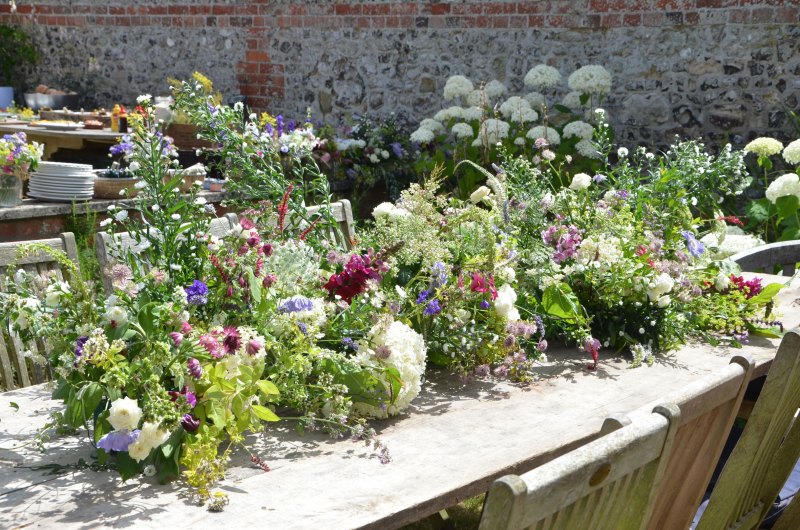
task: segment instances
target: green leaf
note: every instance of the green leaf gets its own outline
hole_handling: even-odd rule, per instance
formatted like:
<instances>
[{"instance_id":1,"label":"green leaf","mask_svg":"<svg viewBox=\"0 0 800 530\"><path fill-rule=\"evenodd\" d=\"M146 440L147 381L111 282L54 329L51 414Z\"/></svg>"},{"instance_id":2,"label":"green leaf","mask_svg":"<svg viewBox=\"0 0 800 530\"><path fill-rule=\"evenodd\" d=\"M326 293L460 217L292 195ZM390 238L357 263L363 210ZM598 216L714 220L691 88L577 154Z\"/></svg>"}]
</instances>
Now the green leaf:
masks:
<instances>
[{"instance_id":1,"label":"green leaf","mask_svg":"<svg viewBox=\"0 0 800 530\"><path fill-rule=\"evenodd\" d=\"M252 404L252 409L256 416L261 420L270 422L279 421L280 419L273 411L266 407L260 405Z\"/></svg>"},{"instance_id":2,"label":"green leaf","mask_svg":"<svg viewBox=\"0 0 800 530\"><path fill-rule=\"evenodd\" d=\"M264 380L258 380L256 383L261 391L265 396L276 396L280 395L280 392L276 385L270 381Z\"/></svg>"},{"instance_id":3,"label":"green leaf","mask_svg":"<svg viewBox=\"0 0 800 530\"><path fill-rule=\"evenodd\" d=\"M19 409L19 405L15 402L10 402L9 404L11 408L15 409L17 412Z\"/></svg>"},{"instance_id":4,"label":"green leaf","mask_svg":"<svg viewBox=\"0 0 800 530\"><path fill-rule=\"evenodd\" d=\"M178 428L172 433L168 439L160 448L162 453L164 457L169 458L173 453L176 449L180 447L182 438L185 431L181 428Z\"/></svg>"},{"instance_id":5,"label":"green leaf","mask_svg":"<svg viewBox=\"0 0 800 530\"><path fill-rule=\"evenodd\" d=\"M543 308L547 314L571 323L576 322L580 320L580 303L575 295L567 284L562 283L550 285L546 288L542 297L542 304Z\"/></svg>"},{"instance_id":6,"label":"green leaf","mask_svg":"<svg viewBox=\"0 0 800 530\"><path fill-rule=\"evenodd\" d=\"M790 220L795 221L795 226L787 226L783 231L777 241L792 241L790 240L800 239L800 227L796 226L796 221L793 217L786 220ZM785 224L790 224L789 222Z\"/></svg>"},{"instance_id":7,"label":"green leaf","mask_svg":"<svg viewBox=\"0 0 800 530\"><path fill-rule=\"evenodd\" d=\"M84 410L94 412L105 394L104 386L99 383L95 382L90 382L82 387L77 394L77 399L81 400Z\"/></svg>"},{"instance_id":8,"label":"green leaf","mask_svg":"<svg viewBox=\"0 0 800 530\"><path fill-rule=\"evenodd\" d=\"M137 475L141 472L139 463L132 459L127 452L118 452L115 457L116 467L123 481L124 481Z\"/></svg>"},{"instance_id":9,"label":"green leaf","mask_svg":"<svg viewBox=\"0 0 800 530\"><path fill-rule=\"evenodd\" d=\"M780 217L785 219L787 218L794 217L800 205L800 199L794 195L790 195L777 198L775 204L777 210Z\"/></svg>"},{"instance_id":10,"label":"green leaf","mask_svg":"<svg viewBox=\"0 0 800 530\"><path fill-rule=\"evenodd\" d=\"M59 399L65 401L68 399L71 389L71 385L64 379L60 379L55 389L52 394L52 399Z\"/></svg>"},{"instance_id":11,"label":"green leaf","mask_svg":"<svg viewBox=\"0 0 800 530\"><path fill-rule=\"evenodd\" d=\"M77 397L74 389L70 389L69 398L68 396L64 418L70 427L77 428L83 425L85 418L83 406L83 402Z\"/></svg>"},{"instance_id":12,"label":"green leaf","mask_svg":"<svg viewBox=\"0 0 800 530\"><path fill-rule=\"evenodd\" d=\"M556 104L552 107L556 110L561 113L568 114L572 114L572 110L568 107L564 105L560 104Z\"/></svg>"},{"instance_id":13,"label":"green leaf","mask_svg":"<svg viewBox=\"0 0 800 530\"><path fill-rule=\"evenodd\" d=\"M207 403L206 408L208 418L213 422L215 426L221 429L225 427L227 415L225 407L220 401L212 401Z\"/></svg>"},{"instance_id":14,"label":"green leaf","mask_svg":"<svg viewBox=\"0 0 800 530\"><path fill-rule=\"evenodd\" d=\"M751 222L758 224L768 221L772 212L776 211L774 206L767 198L762 198L750 202L747 207L747 212Z\"/></svg>"},{"instance_id":15,"label":"green leaf","mask_svg":"<svg viewBox=\"0 0 800 530\"><path fill-rule=\"evenodd\" d=\"M261 301L262 297L262 285L260 280L256 278L252 269L248 269L248 276L250 291L253 301L254 305L259 305Z\"/></svg>"},{"instance_id":16,"label":"green leaf","mask_svg":"<svg viewBox=\"0 0 800 530\"><path fill-rule=\"evenodd\" d=\"M785 285L776 283L771 283L762 289L762 291L757 295L747 300L747 303L751 305L759 305L768 303L779 291L785 287Z\"/></svg>"}]
</instances>

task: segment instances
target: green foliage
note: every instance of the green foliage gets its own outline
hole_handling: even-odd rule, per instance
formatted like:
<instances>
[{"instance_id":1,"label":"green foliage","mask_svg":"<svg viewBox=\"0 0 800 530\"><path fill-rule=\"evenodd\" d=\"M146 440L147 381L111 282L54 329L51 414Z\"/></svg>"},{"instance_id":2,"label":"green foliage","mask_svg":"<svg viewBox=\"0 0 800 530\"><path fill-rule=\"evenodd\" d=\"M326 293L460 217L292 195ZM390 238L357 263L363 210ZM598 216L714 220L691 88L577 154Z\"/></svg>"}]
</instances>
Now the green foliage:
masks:
<instances>
[{"instance_id":1,"label":"green foliage","mask_svg":"<svg viewBox=\"0 0 800 530\"><path fill-rule=\"evenodd\" d=\"M0 25L0 75L4 83L9 83L12 79L16 69L22 66L26 63L32 64L37 62L39 57L39 51L34 41L21 27L5 25Z\"/></svg>"}]
</instances>

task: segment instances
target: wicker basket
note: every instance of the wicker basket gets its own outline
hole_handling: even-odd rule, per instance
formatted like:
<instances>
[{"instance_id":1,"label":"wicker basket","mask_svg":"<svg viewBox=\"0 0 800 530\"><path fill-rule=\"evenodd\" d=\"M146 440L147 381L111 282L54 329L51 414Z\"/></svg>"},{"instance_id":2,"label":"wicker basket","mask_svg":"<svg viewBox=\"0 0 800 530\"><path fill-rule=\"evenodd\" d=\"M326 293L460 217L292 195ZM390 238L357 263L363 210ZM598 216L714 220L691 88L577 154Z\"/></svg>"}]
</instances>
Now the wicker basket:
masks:
<instances>
[{"instance_id":1,"label":"wicker basket","mask_svg":"<svg viewBox=\"0 0 800 530\"><path fill-rule=\"evenodd\" d=\"M172 123L165 129L165 134L173 138L174 145L180 150L192 150L200 148L208 148L212 147L212 143L197 139L197 127L192 124L178 124Z\"/></svg>"},{"instance_id":2,"label":"wicker basket","mask_svg":"<svg viewBox=\"0 0 800 530\"><path fill-rule=\"evenodd\" d=\"M117 199L128 198L136 196L139 191L134 186L139 179L129 178L104 178L98 176L94 182L94 197L102 199ZM119 193L125 189L129 190L124 196Z\"/></svg>"}]
</instances>

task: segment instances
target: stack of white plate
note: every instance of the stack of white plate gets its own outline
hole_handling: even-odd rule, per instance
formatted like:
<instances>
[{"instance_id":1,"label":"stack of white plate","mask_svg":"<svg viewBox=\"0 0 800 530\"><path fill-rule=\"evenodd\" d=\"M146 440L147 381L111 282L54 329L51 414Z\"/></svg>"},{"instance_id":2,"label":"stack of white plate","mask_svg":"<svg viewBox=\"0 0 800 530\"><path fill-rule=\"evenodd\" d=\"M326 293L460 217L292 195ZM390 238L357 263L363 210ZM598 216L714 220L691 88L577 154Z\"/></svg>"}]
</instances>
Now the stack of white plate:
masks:
<instances>
[{"instance_id":1,"label":"stack of white plate","mask_svg":"<svg viewBox=\"0 0 800 530\"><path fill-rule=\"evenodd\" d=\"M38 169L30 175L28 196L44 200L69 202L77 200L88 200L92 198L94 191L94 176L92 165L54 162L44 162L39 163Z\"/></svg>"}]
</instances>

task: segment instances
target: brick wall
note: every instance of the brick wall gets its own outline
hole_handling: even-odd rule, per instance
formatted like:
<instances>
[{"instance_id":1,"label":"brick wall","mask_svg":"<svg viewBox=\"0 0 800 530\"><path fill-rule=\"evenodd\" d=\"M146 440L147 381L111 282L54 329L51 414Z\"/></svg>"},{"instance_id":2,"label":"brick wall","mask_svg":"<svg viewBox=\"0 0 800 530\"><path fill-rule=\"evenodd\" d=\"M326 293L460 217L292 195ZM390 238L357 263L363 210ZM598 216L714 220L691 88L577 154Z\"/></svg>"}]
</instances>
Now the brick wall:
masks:
<instances>
[{"instance_id":1,"label":"brick wall","mask_svg":"<svg viewBox=\"0 0 800 530\"><path fill-rule=\"evenodd\" d=\"M87 106L107 105L116 100L132 101L138 93L165 93L167 76L185 77L200 69L226 94L242 93L255 108L299 116L310 106L314 114L331 120L345 114L400 112L417 121L442 107L441 90L448 75L463 73L475 81L501 79L513 92L522 90L522 77L529 68L543 61L559 68L565 75L584 64L601 63L614 74L614 87L605 104L623 141L664 143L674 134L703 135L715 140L732 135L738 143L766 132L786 138L795 135L786 111L797 109L800 84L800 3L796 0L555 0L506 2L480 1L277 1L257 0L139 1L133 5L127 0L17 0L17 14L0 7L0 22L26 25L44 51L42 62L16 81L17 86L66 85L83 91Z\"/></svg>"}]
</instances>

